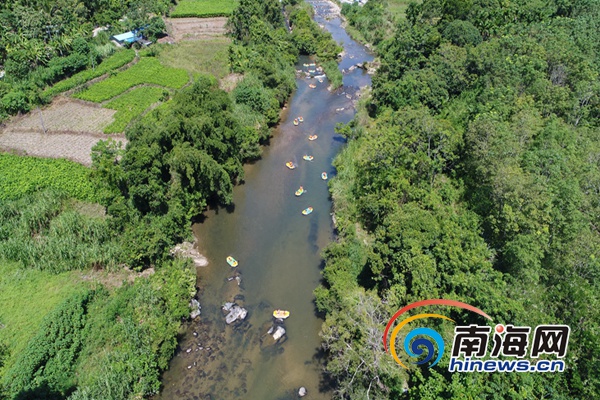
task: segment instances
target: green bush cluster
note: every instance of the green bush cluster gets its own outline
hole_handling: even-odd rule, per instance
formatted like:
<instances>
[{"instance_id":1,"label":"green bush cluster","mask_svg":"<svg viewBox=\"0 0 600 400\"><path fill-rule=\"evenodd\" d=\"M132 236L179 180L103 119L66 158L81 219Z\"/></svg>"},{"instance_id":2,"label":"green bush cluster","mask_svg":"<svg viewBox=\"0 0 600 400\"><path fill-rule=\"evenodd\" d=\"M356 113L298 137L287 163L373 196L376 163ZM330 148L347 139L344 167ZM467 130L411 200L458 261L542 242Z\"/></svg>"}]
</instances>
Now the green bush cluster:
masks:
<instances>
[{"instance_id":1,"label":"green bush cluster","mask_svg":"<svg viewBox=\"0 0 600 400\"><path fill-rule=\"evenodd\" d=\"M158 393L160 386L160 370L166 369L177 345L176 337L181 319L187 317L189 310L188 303L195 290L195 272L190 262L172 261L163 264L159 270L148 279L138 279L132 283L127 283L112 292L102 288L94 290L82 289L67 298L45 317L41 325L6 373L3 382L8 399L34 398L39 399L119 399L150 396Z\"/></svg>"},{"instance_id":2,"label":"green bush cluster","mask_svg":"<svg viewBox=\"0 0 600 400\"><path fill-rule=\"evenodd\" d=\"M89 305L93 297L93 292L84 290L69 297L53 311L46 316L36 335L31 339L25 349L18 357L15 363L6 374L5 383L9 399L30 398L43 399L63 399L73 390L76 382L74 375L76 363L86 338L85 326L87 321Z\"/></svg>"},{"instance_id":3,"label":"green bush cluster","mask_svg":"<svg viewBox=\"0 0 600 400\"><path fill-rule=\"evenodd\" d=\"M78 375L77 390L68 398L72 400L95 399L117 400L126 398L147 397L158 393L160 386L160 371L166 369L177 346L177 336L181 319L189 315L189 300L195 291L195 271L189 262L176 261L163 263L159 270L148 279L138 279L132 284L127 284L110 294L104 292L98 295L89 310L88 324L84 329L86 340L83 344L77 369Z\"/></svg>"},{"instance_id":4,"label":"green bush cluster","mask_svg":"<svg viewBox=\"0 0 600 400\"><path fill-rule=\"evenodd\" d=\"M75 97L85 100L96 102L102 102L110 99L124 92L128 89L137 85L144 84L153 84L176 89L182 88L189 80L189 76L185 70L167 67L163 66L158 59L151 57L144 57L137 63L128 69L97 83L82 91L76 94Z\"/></svg>"},{"instance_id":5,"label":"green bush cluster","mask_svg":"<svg viewBox=\"0 0 600 400\"><path fill-rule=\"evenodd\" d=\"M34 68L30 63L28 57L30 57L25 50L17 50L9 52L6 57L5 68L6 75L0 82L0 119L4 119L9 115L28 111L33 104L39 104L47 99L42 93L42 89L66 77L70 76L91 64L97 64L100 60L99 54L96 53L95 48L83 38L75 38L71 45L70 54L58 55L50 58ZM0 58L2 54L0 50Z\"/></svg>"},{"instance_id":6,"label":"green bush cluster","mask_svg":"<svg viewBox=\"0 0 600 400\"><path fill-rule=\"evenodd\" d=\"M234 113L233 105L227 93L218 88L216 80L211 77L201 77L192 86L177 93L167 105L149 119L144 119L131 127L126 132L129 143L126 152L122 155L107 142L101 142L93 151L95 178L103 184L102 193L106 194L103 202L107 207L109 213L115 217L125 234L126 252L130 258L128 263L137 267L147 266L164 255L165 251L185 234L188 221L203 211L209 201L230 204L233 184L243 175L242 162L258 154L258 139L254 126L241 126Z\"/></svg>"}]
</instances>

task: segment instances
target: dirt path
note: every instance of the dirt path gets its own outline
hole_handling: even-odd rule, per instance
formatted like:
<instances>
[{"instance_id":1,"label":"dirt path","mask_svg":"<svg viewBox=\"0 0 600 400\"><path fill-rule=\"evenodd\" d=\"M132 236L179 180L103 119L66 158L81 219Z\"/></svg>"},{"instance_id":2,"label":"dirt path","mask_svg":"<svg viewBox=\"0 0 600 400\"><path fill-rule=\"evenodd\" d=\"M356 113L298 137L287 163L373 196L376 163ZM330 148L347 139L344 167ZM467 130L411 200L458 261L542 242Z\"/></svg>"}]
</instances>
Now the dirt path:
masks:
<instances>
[{"instance_id":1,"label":"dirt path","mask_svg":"<svg viewBox=\"0 0 600 400\"><path fill-rule=\"evenodd\" d=\"M169 34L176 42L183 40L191 40L204 38L211 38L217 36L222 36L226 34L227 30L225 26L227 21L227 17L216 17L214 18L177 18L165 19L165 20Z\"/></svg>"}]
</instances>

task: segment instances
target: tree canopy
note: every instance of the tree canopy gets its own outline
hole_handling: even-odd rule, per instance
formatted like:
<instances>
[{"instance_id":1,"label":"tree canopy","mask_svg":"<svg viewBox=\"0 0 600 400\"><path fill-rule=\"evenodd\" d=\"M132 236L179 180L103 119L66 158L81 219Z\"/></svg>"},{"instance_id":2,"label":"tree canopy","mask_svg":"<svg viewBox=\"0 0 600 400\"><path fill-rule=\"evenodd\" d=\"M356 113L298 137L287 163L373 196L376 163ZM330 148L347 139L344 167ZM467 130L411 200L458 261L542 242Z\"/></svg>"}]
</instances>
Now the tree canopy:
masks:
<instances>
[{"instance_id":1,"label":"tree canopy","mask_svg":"<svg viewBox=\"0 0 600 400\"><path fill-rule=\"evenodd\" d=\"M561 1L508 2L427 0L409 7L406 20L398 21L392 36L376 42L381 66L374 78L372 96L364 102L359 118L339 130L352 140L335 162L338 174L331 187L341 239L326 250L325 284L316 290L317 306L328 314L322 335L330 356L328 369L339 382L339 398L426 398L597 398L600 392L598 346L598 249L600 244L597 195L600 95L597 29L600 1L566 3ZM450 374L445 360L430 370L416 368L407 373L390 367L379 346L363 354L357 349L370 346L373 336L381 338L386 319L405 304L428 298L458 299L481 308L500 323L531 326L547 323L571 326L566 372L553 374ZM345 7L361 22L356 28L368 29L368 20L382 18L375 1L371 8ZM451 314L465 323L484 322L454 310ZM437 329L450 339L453 327L441 324Z\"/></svg>"}]
</instances>

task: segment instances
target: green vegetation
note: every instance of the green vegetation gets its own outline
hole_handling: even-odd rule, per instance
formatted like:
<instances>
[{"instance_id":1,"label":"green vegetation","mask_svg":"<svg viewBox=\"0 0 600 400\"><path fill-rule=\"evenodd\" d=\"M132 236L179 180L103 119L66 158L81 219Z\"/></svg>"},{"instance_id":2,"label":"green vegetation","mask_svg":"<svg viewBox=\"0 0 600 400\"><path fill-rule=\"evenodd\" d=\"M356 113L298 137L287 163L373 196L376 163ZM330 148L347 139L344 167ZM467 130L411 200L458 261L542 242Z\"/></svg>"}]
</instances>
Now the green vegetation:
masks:
<instances>
[{"instance_id":1,"label":"green vegetation","mask_svg":"<svg viewBox=\"0 0 600 400\"><path fill-rule=\"evenodd\" d=\"M174 10L172 11L171 16L175 18L192 17L222 17L231 15L236 5L236 0L180 0Z\"/></svg>"},{"instance_id":2,"label":"green vegetation","mask_svg":"<svg viewBox=\"0 0 600 400\"><path fill-rule=\"evenodd\" d=\"M189 80L187 72L181 69L171 68L163 66L158 59L151 57L144 57L136 64L126 70L93 85L87 89L78 93L73 96L81 99L96 102L102 102L110 99L124 92L128 89L137 85L144 84L153 84L175 89L183 87Z\"/></svg>"},{"instance_id":3,"label":"green vegetation","mask_svg":"<svg viewBox=\"0 0 600 400\"><path fill-rule=\"evenodd\" d=\"M414 1L416 0L387 0L387 9L391 14L397 18L403 18L406 16L406 12L410 3L413 2L418 4L422 2L420 0Z\"/></svg>"},{"instance_id":4,"label":"green vegetation","mask_svg":"<svg viewBox=\"0 0 600 400\"><path fill-rule=\"evenodd\" d=\"M44 271L25 269L18 263L9 262L5 260L0 260L0 303L12 306L3 308L0 312L0 322L5 327L0 330L0 342L5 343L11 351L10 356L4 361L8 369L13 365L18 355L22 353L30 339L35 335L41 325L43 319L64 300L85 286L78 278L78 274L74 272L68 272L56 274Z\"/></svg>"},{"instance_id":5,"label":"green vegetation","mask_svg":"<svg viewBox=\"0 0 600 400\"><path fill-rule=\"evenodd\" d=\"M333 61L339 49L329 36L318 32L295 38L287 32L279 0L242 0L232 16L233 43L227 53L233 71L244 75L244 79L231 94L219 89L215 78L201 75L187 88L188 72L164 66L155 58L144 57L127 71L120 72L80 93L80 97L99 102L108 100L134 86L148 84L179 89L168 102L125 128L129 144L124 150L113 141L101 141L94 149L90 189L83 187L89 176L66 168L52 173L56 161L0 156L0 171L9 176L0 207L0 273L0 288L19 282L0 294L0 300L8 298L15 307L8 312L0 309L0 319L11 327L0 330L1 393L9 399L37 398L74 400L142 398L158 393L161 373L174 353L179 325L189 312L188 301L195 291L195 270L190 263L172 259L167 250L190 235L188 223L210 204L231 204L233 185L243 177L243 162L260 157L260 143L269 137L269 127L279 122L279 110L295 87L294 67L300 47L316 50L322 62ZM29 59L11 66L13 73L22 67L21 81L36 85L36 89L22 93L2 92L2 101L11 106L10 112L26 111L44 87L90 66L86 61L91 51L104 52L104 38L75 57L82 63L37 85L23 66L33 62ZM138 24L152 12L164 13L165 1L114 3L120 12L107 4L103 11L81 9L93 22L104 23L123 11ZM116 271L125 265L136 271L153 267L154 274L124 282L119 288L77 282L93 270ZM158 91L133 90L110 104L131 116L149 99ZM287 13L295 13L295 28L307 30L306 10L294 2L285 2ZM107 214L89 216L71 196L88 201L98 201ZM26 12L38 11L47 20L48 13L34 1L23 5ZM43 290L54 290L58 287L63 291L49 296L44 306L33 309L36 301L45 302ZM38 290L42 293L12 301L18 290L24 297ZM30 310L39 314L28 320L23 315ZM41 61L34 69L43 71L48 65ZM72 24L82 24L82 18L73 16ZM35 39L46 44L42 30ZM57 190L28 194L46 187ZM58 286L62 279L68 280L69 285ZM129 118L119 114L119 124ZM30 331L16 338L21 329ZM10 53L10 45L0 49ZM18 31L11 21L10 30ZM221 61L213 68L222 69Z\"/></svg>"},{"instance_id":6,"label":"green vegetation","mask_svg":"<svg viewBox=\"0 0 600 400\"><path fill-rule=\"evenodd\" d=\"M74 203L64 195L52 191L39 193L3 203L0 208L0 301L12 307L0 309L0 319L4 327L0 331L0 342L6 343L9 356L4 359L5 366L0 371L0 382L8 399L34 398L63 399L70 395L72 399L119 399L156 394L160 385L159 372L165 368L177 344L176 337L181 319L187 316L189 299L195 293L195 271L189 262L167 260L157 265L156 273L148 278L139 278L112 291L100 286L82 282L83 276L70 271L77 268L91 273L91 268L113 270L122 257L122 239L113 228L111 219L82 215Z\"/></svg>"},{"instance_id":7,"label":"green vegetation","mask_svg":"<svg viewBox=\"0 0 600 400\"><path fill-rule=\"evenodd\" d=\"M215 37L208 39L197 39L190 41L183 41L175 45L161 47L158 58L163 65L174 68L180 68L194 74L210 74L220 79L224 77L229 73L228 56L228 49L232 39L225 37Z\"/></svg>"},{"instance_id":8,"label":"green vegetation","mask_svg":"<svg viewBox=\"0 0 600 400\"><path fill-rule=\"evenodd\" d=\"M73 294L65 299L62 303L45 317L36 335L30 339L26 347L18 356L14 364L6 375L7 391L10 397L47 398L65 397L70 389L75 383L74 374L74 367L84 340L85 327L89 304L93 294L89 291L82 291Z\"/></svg>"},{"instance_id":9,"label":"green vegetation","mask_svg":"<svg viewBox=\"0 0 600 400\"><path fill-rule=\"evenodd\" d=\"M57 83L44 91L43 95L48 98L81 85L93 79L115 70L134 60L135 54L134 50L123 50L117 52L104 60L95 68L82 71L68 78Z\"/></svg>"},{"instance_id":10,"label":"green vegetation","mask_svg":"<svg viewBox=\"0 0 600 400\"><path fill-rule=\"evenodd\" d=\"M23 263L30 268L58 273L77 269L81 270L101 266L110 270L120 263L121 255L120 245L114 240L109 223L105 218L85 216L69 207L70 203L65 195L54 191L42 192L0 205L0 259Z\"/></svg>"},{"instance_id":11,"label":"green vegetation","mask_svg":"<svg viewBox=\"0 0 600 400\"><path fill-rule=\"evenodd\" d=\"M104 107L116 110L118 112L114 115L115 121L104 129L104 133L118 133L123 132L128 124L152 105L158 102L163 98L170 94L163 89L152 87L139 87L107 103Z\"/></svg>"},{"instance_id":12,"label":"green vegetation","mask_svg":"<svg viewBox=\"0 0 600 400\"><path fill-rule=\"evenodd\" d=\"M428 0L407 7L407 18L395 27L391 36L376 39L381 66L373 80L372 98L366 100L356 120L338 130L352 140L335 162L339 174L331 185L340 240L326 249L325 284L316 290L317 305L327 316L321 333L329 355L328 370L338 382L338 398L381 398L436 399L443 398L584 399L600 397L599 361L595 349L600 347L598 236L598 162L600 130L599 2L530 2L444 1ZM403 305L429 298L450 298L473 304L490 314L496 323L535 327L541 324L565 324L571 327L565 372L549 374L448 373L448 351L438 366L430 369L416 367L405 373L381 347L381 334L389 317ZM370 0L371 6L353 14L365 23L357 27L367 37L370 23L380 17L377 0ZM463 324L485 324L484 319L446 308L443 312ZM453 323L435 325L445 339L453 337Z\"/></svg>"},{"instance_id":13,"label":"green vegetation","mask_svg":"<svg viewBox=\"0 0 600 400\"><path fill-rule=\"evenodd\" d=\"M34 106L49 101L53 95L69 89L98 75L95 69L100 68L103 74L126 63L131 56L130 52L116 56L110 64L99 68L100 62L115 50L109 42L110 35L145 26L144 34L153 40L165 30L161 16L168 12L171 0L146 1L128 0L117 2L78 2L74 0L16 0L0 3L0 62L6 74L0 81L0 121L14 114L27 112ZM86 69L91 71L52 89L44 90L60 81ZM92 38L92 31L95 26L111 25L111 29Z\"/></svg>"},{"instance_id":14,"label":"green vegetation","mask_svg":"<svg viewBox=\"0 0 600 400\"><path fill-rule=\"evenodd\" d=\"M150 119L145 119L127 130L129 144L123 156L108 143L102 141L93 157L96 177L102 181L104 186L103 192L108 194L104 201L109 211L125 229L126 253L131 257L127 263L142 268L163 257L166 250L187 235L187 221L204 210L209 200L230 204L233 184L242 174L242 161L259 156L259 136L254 126L244 126L239 123L233 111L233 106L227 94L218 88L214 78L202 77L190 87L176 94L167 106Z\"/></svg>"},{"instance_id":15,"label":"green vegetation","mask_svg":"<svg viewBox=\"0 0 600 400\"><path fill-rule=\"evenodd\" d=\"M50 188L66 192L73 197L85 201L94 202L98 199L93 185L89 178L89 171L86 167L74 162L62 159L52 159L18 156L4 153L0 154L0 175L2 179L0 183L0 200L15 199L28 193L32 193L43 189Z\"/></svg>"},{"instance_id":16,"label":"green vegetation","mask_svg":"<svg viewBox=\"0 0 600 400\"><path fill-rule=\"evenodd\" d=\"M342 85L342 74L337 67L337 56L344 50L333 39L330 33L320 28L316 22L311 18L313 11L312 7L306 3L301 3L302 5L291 10L289 14L290 24L293 30L292 37L292 41L301 54L310 55L316 55L316 60L323 65L324 70L333 88L336 89Z\"/></svg>"},{"instance_id":17,"label":"green vegetation","mask_svg":"<svg viewBox=\"0 0 600 400\"><path fill-rule=\"evenodd\" d=\"M195 271L190 262L170 261L161 265L160 269L148 279L138 279L132 284L126 284L112 293L99 290L90 306L84 333L85 337L75 371L78 380L77 389L71 396L70 400L99 399L115 400L131 398L147 397L158 393L160 386L160 371L166 369L177 346L177 336L181 320L189 315L188 301L195 292Z\"/></svg>"}]
</instances>

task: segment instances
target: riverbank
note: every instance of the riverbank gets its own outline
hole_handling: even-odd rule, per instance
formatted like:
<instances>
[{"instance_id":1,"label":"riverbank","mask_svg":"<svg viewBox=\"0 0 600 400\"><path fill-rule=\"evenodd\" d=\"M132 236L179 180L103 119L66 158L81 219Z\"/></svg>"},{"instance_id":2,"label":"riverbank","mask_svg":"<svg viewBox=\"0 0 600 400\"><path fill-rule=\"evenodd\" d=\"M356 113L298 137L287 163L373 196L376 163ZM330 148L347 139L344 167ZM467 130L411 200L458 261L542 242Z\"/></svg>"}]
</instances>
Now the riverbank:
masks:
<instances>
[{"instance_id":1,"label":"riverbank","mask_svg":"<svg viewBox=\"0 0 600 400\"><path fill-rule=\"evenodd\" d=\"M320 281L321 252L334 238L327 181L321 179L321 172L336 176L331 161L344 145L345 140L334 132L336 124L349 122L353 116L353 102L360 87L368 86L371 78L358 68L343 75L344 88L331 92L327 90L328 82L302 76L296 81L297 89L288 103L281 122L274 132L259 161L244 166L244 184L233 188L233 207L208 210L203 222L194 226L200 252L212 262L206 267L198 269L199 300L202 305L202 314L199 320L188 323L181 339L179 348L163 378L164 389L160 399L181 399L210 397L257 400L297 398L301 386L307 390L307 398L328 400L334 394L324 375L319 333L323 320L316 316L313 291ZM316 11L315 20L331 32L335 41L343 43L348 56L340 61L340 69L371 58L366 50L349 38L341 27L339 19L326 20L330 2L311 2ZM272 312L276 309L288 310L291 316L284 321L285 336L275 345L267 332L274 322ZM232 300L249 311L244 321L227 326L223 304ZM303 56L296 66L296 70L307 70L313 61ZM224 259L231 254L240 264L232 269ZM298 197L293 194L302 185L307 192ZM310 206L315 210L305 217L300 212ZM295 127L292 121L302 115L304 122ZM293 171L284 166L289 160L297 166ZM313 155L313 161L304 161L303 155ZM313 133L319 137L313 141L307 140Z\"/></svg>"}]
</instances>

